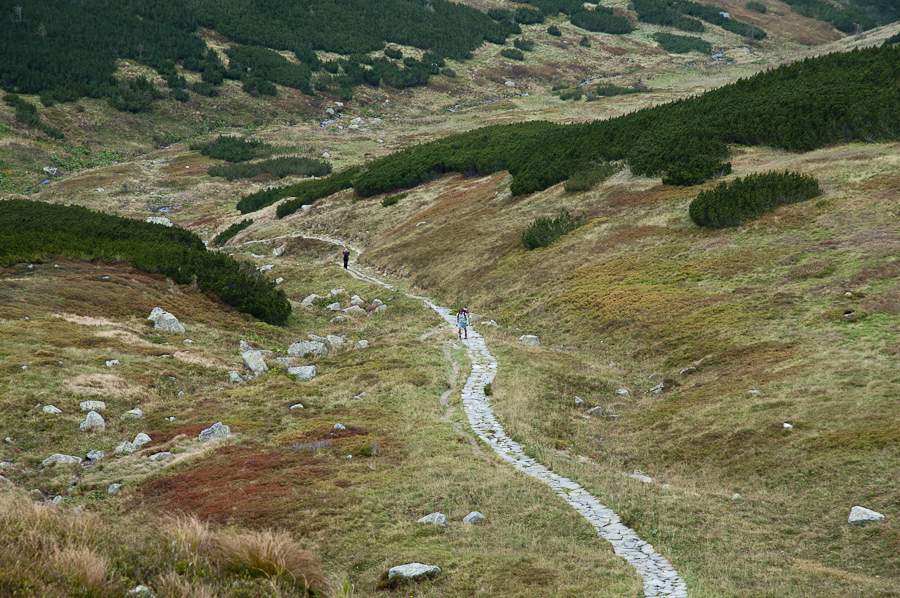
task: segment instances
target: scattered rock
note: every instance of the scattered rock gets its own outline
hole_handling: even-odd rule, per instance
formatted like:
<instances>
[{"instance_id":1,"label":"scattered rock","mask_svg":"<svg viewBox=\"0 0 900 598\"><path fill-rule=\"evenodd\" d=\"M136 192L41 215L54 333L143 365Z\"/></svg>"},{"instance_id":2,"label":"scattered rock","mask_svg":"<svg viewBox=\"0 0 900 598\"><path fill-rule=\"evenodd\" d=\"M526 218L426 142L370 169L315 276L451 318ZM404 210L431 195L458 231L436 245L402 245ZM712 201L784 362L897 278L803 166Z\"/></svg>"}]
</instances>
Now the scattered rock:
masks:
<instances>
[{"instance_id":1,"label":"scattered rock","mask_svg":"<svg viewBox=\"0 0 900 598\"><path fill-rule=\"evenodd\" d=\"M353 295L350 300L350 304L360 306L365 304L365 301L357 295Z\"/></svg>"},{"instance_id":2,"label":"scattered rock","mask_svg":"<svg viewBox=\"0 0 900 598\"><path fill-rule=\"evenodd\" d=\"M690 367L683 369L679 372L679 375L686 376L684 375L689 375L695 373L699 371L697 367L691 366Z\"/></svg>"},{"instance_id":3,"label":"scattered rock","mask_svg":"<svg viewBox=\"0 0 900 598\"><path fill-rule=\"evenodd\" d=\"M343 312L349 315L360 314L365 314L366 310L357 305L351 305L350 307L343 309Z\"/></svg>"},{"instance_id":4,"label":"scattered rock","mask_svg":"<svg viewBox=\"0 0 900 598\"><path fill-rule=\"evenodd\" d=\"M522 335L518 340L519 344L523 344L536 347L540 346L540 342L538 337L534 335Z\"/></svg>"},{"instance_id":5,"label":"scattered rock","mask_svg":"<svg viewBox=\"0 0 900 598\"><path fill-rule=\"evenodd\" d=\"M756 389L752 390L747 390L748 394L751 394L758 395L762 393L758 390L754 390Z\"/></svg>"},{"instance_id":6,"label":"scattered rock","mask_svg":"<svg viewBox=\"0 0 900 598\"><path fill-rule=\"evenodd\" d=\"M140 449L140 447L130 442L126 441L119 444L114 450L114 454L130 454Z\"/></svg>"},{"instance_id":7,"label":"scattered rock","mask_svg":"<svg viewBox=\"0 0 900 598\"><path fill-rule=\"evenodd\" d=\"M108 488L107 492L111 495L115 495L118 493L122 486L122 484L118 483L112 483Z\"/></svg>"},{"instance_id":8,"label":"scattered rock","mask_svg":"<svg viewBox=\"0 0 900 598\"><path fill-rule=\"evenodd\" d=\"M52 463L61 463L65 464L70 463L82 463L82 459L78 457L70 455L55 453L46 459L42 461L42 466L46 467L47 466Z\"/></svg>"},{"instance_id":9,"label":"scattered rock","mask_svg":"<svg viewBox=\"0 0 900 598\"><path fill-rule=\"evenodd\" d=\"M54 177L58 175L58 169L55 167L51 167L47 166L49 167L43 167L43 172L47 173L49 176Z\"/></svg>"},{"instance_id":10,"label":"scattered rock","mask_svg":"<svg viewBox=\"0 0 900 598\"><path fill-rule=\"evenodd\" d=\"M233 370L228 372L229 376L229 382L237 384L243 381L241 377L239 372Z\"/></svg>"},{"instance_id":11,"label":"scattered rock","mask_svg":"<svg viewBox=\"0 0 900 598\"><path fill-rule=\"evenodd\" d=\"M277 256L276 257L280 256L284 253L285 249L285 245L281 245L280 247L274 249L273 252L273 256Z\"/></svg>"},{"instance_id":12,"label":"scattered rock","mask_svg":"<svg viewBox=\"0 0 900 598\"><path fill-rule=\"evenodd\" d=\"M288 374L295 376L296 381L308 381L312 379L316 376L316 367L312 365L310 366L301 366L288 368Z\"/></svg>"},{"instance_id":13,"label":"scattered rock","mask_svg":"<svg viewBox=\"0 0 900 598\"><path fill-rule=\"evenodd\" d=\"M150 589L143 585L139 585L134 588L130 590L126 593L126 596L138 598L155 598Z\"/></svg>"},{"instance_id":14,"label":"scattered rock","mask_svg":"<svg viewBox=\"0 0 900 598\"><path fill-rule=\"evenodd\" d=\"M199 440L202 442L227 436L231 434L230 427L220 422L219 422L208 428L203 430L199 435Z\"/></svg>"},{"instance_id":15,"label":"scattered rock","mask_svg":"<svg viewBox=\"0 0 900 598\"><path fill-rule=\"evenodd\" d=\"M786 429L792 429L794 426L792 424L788 423L783 423L783 427Z\"/></svg>"},{"instance_id":16,"label":"scattered rock","mask_svg":"<svg viewBox=\"0 0 900 598\"><path fill-rule=\"evenodd\" d=\"M96 400L88 400L80 403L81 410L86 412L91 411L102 411L106 409L105 402Z\"/></svg>"},{"instance_id":17,"label":"scattered rock","mask_svg":"<svg viewBox=\"0 0 900 598\"><path fill-rule=\"evenodd\" d=\"M154 307L147 319L154 322L154 328L161 330L181 333L185 333L185 329L175 316L164 310L158 307Z\"/></svg>"},{"instance_id":18,"label":"scattered rock","mask_svg":"<svg viewBox=\"0 0 900 598\"><path fill-rule=\"evenodd\" d=\"M92 410L87 415L85 420L80 424L80 428L82 431L105 430L106 426L103 417L97 412Z\"/></svg>"},{"instance_id":19,"label":"scattered rock","mask_svg":"<svg viewBox=\"0 0 900 598\"><path fill-rule=\"evenodd\" d=\"M503 84L507 87L513 88L517 86L516 85L515 82L511 81L507 81Z\"/></svg>"},{"instance_id":20,"label":"scattered rock","mask_svg":"<svg viewBox=\"0 0 900 598\"><path fill-rule=\"evenodd\" d=\"M331 156L329 152L323 152L322 154L322 158L327 159L329 159Z\"/></svg>"},{"instance_id":21,"label":"scattered rock","mask_svg":"<svg viewBox=\"0 0 900 598\"><path fill-rule=\"evenodd\" d=\"M615 394L618 395L626 397L630 397L631 396L630 392L626 389L624 388L620 388L615 391Z\"/></svg>"},{"instance_id":22,"label":"scattered rock","mask_svg":"<svg viewBox=\"0 0 900 598\"><path fill-rule=\"evenodd\" d=\"M336 423L333 427L333 429L338 430L345 430L346 428L347 427L340 423Z\"/></svg>"},{"instance_id":23,"label":"scattered rock","mask_svg":"<svg viewBox=\"0 0 900 598\"><path fill-rule=\"evenodd\" d=\"M574 404L577 406L584 404L584 400L577 396L575 396L574 399Z\"/></svg>"},{"instance_id":24,"label":"scattered rock","mask_svg":"<svg viewBox=\"0 0 900 598\"><path fill-rule=\"evenodd\" d=\"M146 219L146 222L151 223L160 224L168 227L172 227L173 223L169 219L165 217L159 217L151 216Z\"/></svg>"},{"instance_id":25,"label":"scattered rock","mask_svg":"<svg viewBox=\"0 0 900 598\"><path fill-rule=\"evenodd\" d=\"M339 295L346 294L346 290L342 288L335 288L330 291L326 296L326 298L331 298Z\"/></svg>"},{"instance_id":26,"label":"scattered rock","mask_svg":"<svg viewBox=\"0 0 900 598\"><path fill-rule=\"evenodd\" d=\"M269 370L264 360L260 351L253 350L249 351L246 351L241 354L243 360L246 366L251 369L255 376L259 376L269 372Z\"/></svg>"},{"instance_id":27,"label":"scattered rock","mask_svg":"<svg viewBox=\"0 0 900 598\"><path fill-rule=\"evenodd\" d=\"M861 506L853 506L848 519L848 524L853 525L865 526L867 522L876 521L880 521L885 519L884 515L873 510L868 509Z\"/></svg>"},{"instance_id":28,"label":"scattered rock","mask_svg":"<svg viewBox=\"0 0 900 598\"><path fill-rule=\"evenodd\" d=\"M374 299L371 304L374 308L376 308L384 304L383 303L380 299Z\"/></svg>"},{"instance_id":29,"label":"scattered rock","mask_svg":"<svg viewBox=\"0 0 900 598\"><path fill-rule=\"evenodd\" d=\"M125 420L131 420L140 419L145 413L139 408L135 408L125 412L120 419Z\"/></svg>"},{"instance_id":30,"label":"scattered rock","mask_svg":"<svg viewBox=\"0 0 900 598\"><path fill-rule=\"evenodd\" d=\"M660 394L664 388L664 382L663 384L662 382L647 391L646 392L645 394L653 393L654 394Z\"/></svg>"},{"instance_id":31,"label":"scattered rock","mask_svg":"<svg viewBox=\"0 0 900 598\"><path fill-rule=\"evenodd\" d=\"M330 304L324 309L334 312L340 311L341 307L339 302L335 302Z\"/></svg>"},{"instance_id":32,"label":"scattered rock","mask_svg":"<svg viewBox=\"0 0 900 598\"><path fill-rule=\"evenodd\" d=\"M241 340L239 344L239 352L242 353L253 350L251 346L245 340Z\"/></svg>"},{"instance_id":33,"label":"scattered rock","mask_svg":"<svg viewBox=\"0 0 900 598\"><path fill-rule=\"evenodd\" d=\"M638 480L645 483L651 483L652 479L651 477L638 470L634 470L634 473L629 476L630 478Z\"/></svg>"},{"instance_id":34,"label":"scattered rock","mask_svg":"<svg viewBox=\"0 0 900 598\"><path fill-rule=\"evenodd\" d=\"M732 497L732 501L738 501L743 500L743 497L738 493L734 493Z\"/></svg>"},{"instance_id":35,"label":"scattered rock","mask_svg":"<svg viewBox=\"0 0 900 598\"><path fill-rule=\"evenodd\" d=\"M284 282L285 279L283 277L279 277L275 279L275 284L278 285Z\"/></svg>"},{"instance_id":36,"label":"scattered rock","mask_svg":"<svg viewBox=\"0 0 900 598\"><path fill-rule=\"evenodd\" d=\"M356 342L354 346L354 349L360 349L365 348L369 346L369 341L368 341L364 339Z\"/></svg>"},{"instance_id":37,"label":"scattered rock","mask_svg":"<svg viewBox=\"0 0 900 598\"><path fill-rule=\"evenodd\" d=\"M413 581L434 577L442 572L439 566L427 565L416 562L394 567L388 571L388 580Z\"/></svg>"},{"instance_id":38,"label":"scattered rock","mask_svg":"<svg viewBox=\"0 0 900 598\"><path fill-rule=\"evenodd\" d=\"M31 500L36 501L43 501L45 497L41 491L37 489L33 489L26 494Z\"/></svg>"},{"instance_id":39,"label":"scattered rock","mask_svg":"<svg viewBox=\"0 0 900 598\"><path fill-rule=\"evenodd\" d=\"M489 325L499 329L500 326L499 325L496 321L492 320L491 320L486 323Z\"/></svg>"},{"instance_id":40,"label":"scattered rock","mask_svg":"<svg viewBox=\"0 0 900 598\"><path fill-rule=\"evenodd\" d=\"M148 443L152 441L151 437L145 433L138 433L132 443L139 448Z\"/></svg>"},{"instance_id":41,"label":"scattered rock","mask_svg":"<svg viewBox=\"0 0 900 598\"><path fill-rule=\"evenodd\" d=\"M159 461L164 460L172 456L171 452L166 451L164 452L160 452L149 456L150 461Z\"/></svg>"},{"instance_id":42,"label":"scattered rock","mask_svg":"<svg viewBox=\"0 0 900 598\"><path fill-rule=\"evenodd\" d=\"M266 264L268 265L263 265L259 267L259 270L262 271L266 271L270 270L274 268L274 264Z\"/></svg>"},{"instance_id":43,"label":"scattered rock","mask_svg":"<svg viewBox=\"0 0 900 598\"><path fill-rule=\"evenodd\" d=\"M298 341L291 344L287 352L289 356L300 357L304 357L310 354L320 356L325 356L329 352L324 342L312 340L313 341Z\"/></svg>"},{"instance_id":44,"label":"scattered rock","mask_svg":"<svg viewBox=\"0 0 900 598\"><path fill-rule=\"evenodd\" d=\"M47 405L42 408L42 412L46 414L58 414L62 413L62 411L56 407L52 405Z\"/></svg>"},{"instance_id":45,"label":"scattered rock","mask_svg":"<svg viewBox=\"0 0 900 598\"><path fill-rule=\"evenodd\" d=\"M329 351L336 351L342 348L344 343L343 339L338 336L328 334L324 341L326 346Z\"/></svg>"},{"instance_id":46,"label":"scattered rock","mask_svg":"<svg viewBox=\"0 0 900 598\"><path fill-rule=\"evenodd\" d=\"M475 511L469 513L463 520L464 523L469 524L476 524L481 521L485 519L485 516L479 512Z\"/></svg>"},{"instance_id":47,"label":"scattered rock","mask_svg":"<svg viewBox=\"0 0 900 598\"><path fill-rule=\"evenodd\" d=\"M105 452L101 450L92 450L86 454L86 458L93 464L97 463L105 458Z\"/></svg>"},{"instance_id":48,"label":"scattered rock","mask_svg":"<svg viewBox=\"0 0 900 598\"><path fill-rule=\"evenodd\" d=\"M447 523L446 522L447 520L445 515L438 512L435 512L428 515L417 520L417 523L432 524L437 526L446 527Z\"/></svg>"},{"instance_id":49,"label":"scattered rock","mask_svg":"<svg viewBox=\"0 0 900 598\"><path fill-rule=\"evenodd\" d=\"M105 362L107 367L111 367L115 366L120 365L120 361L118 359L114 359L112 360L108 360Z\"/></svg>"},{"instance_id":50,"label":"scattered rock","mask_svg":"<svg viewBox=\"0 0 900 598\"><path fill-rule=\"evenodd\" d=\"M296 403L298 404L291 405L289 409L291 410L298 409L304 409L304 405L300 403Z\"/></svg>"},{"instance_id":51,"label":"scattered rock","mask_svg":"<svg viewBox=\"0 0 900 598\"><path fill-rule=\"evenodd\" d=\"M306 307L311 307L314 301L323 298L316 294L311 294L301 301L301 306Z\"/></svg>"},{"instance_id":52,"label":"scattered rock","mask_svg":"<svg viewBox=\"0 0 900 598\"><path fill-rule=\"evenodd\" d=\"M602 406L597 406L592 408L587 411L587 415L593 417L602 417L605 415Z\"/></svg>"},{"instance_id":53,"label":"scattered rock","mask_svg":"<svg viewBox=\"0 0 900 598\"><path fill-rule=\"evenodd\" d=\"M1 475L0 476L0 489L6 489L10 488L14 486L13 482Z\"/></svg>"}]
</instances>

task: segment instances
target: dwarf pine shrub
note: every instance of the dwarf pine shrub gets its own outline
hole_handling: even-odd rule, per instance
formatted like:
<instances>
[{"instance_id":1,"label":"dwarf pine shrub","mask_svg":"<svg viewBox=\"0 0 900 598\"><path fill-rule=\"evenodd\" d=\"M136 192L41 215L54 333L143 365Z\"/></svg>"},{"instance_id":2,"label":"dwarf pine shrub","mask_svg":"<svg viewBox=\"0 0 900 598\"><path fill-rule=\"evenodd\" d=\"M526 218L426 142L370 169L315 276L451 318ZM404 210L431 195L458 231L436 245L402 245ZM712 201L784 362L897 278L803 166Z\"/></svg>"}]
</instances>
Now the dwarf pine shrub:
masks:
<instances>
[{"instance_id":1,"label":"dwarf pine shrub","mask_svg":"<svg viewBox=\"0 0 900 598\"><path fill-rule=\"evenodd\" d=\"M557 218L538 218L523 232L522 239L523 245L530 250L540 247L549 246L553 241L585 224L586 220L585 215L573 216L566 210L562 210Z\"/></svg>"},{"instance_id":2,"label":"dwarf pine shrub","mask_svg":"<svg viewBox=\"0 0 900 598\"><path fill-rule=\"evenodd\" d=\"M587 191L600 181L605 179L620 171L623 167L621 163L600 162L594 164L588 169L573 174L564 184L564 189L568 192L574 192Z\"/></svg>"},{"instance_id":3,"label":"dwarf pine shrub","mask_svg":"<svg viewBox=\"0 0 900 598\"><path fill-rule=\"evenodd\" d=\"M241 231L253 224L253 219L247 219L233 224L219 234L213 239L213 243L217 246L222 246L235 236Z\"/></svg>"},{"instance_id":4,"label":"dwarf pine shrub","mask_svg":"<svg viewBox=\"0 0 900 598\"><path fill-rule=\"evenodd\" d=\"M699 226L721 228L741 225L746 221L754 218L781 205L808 200L821 194L818 182L814 177L785 171L753 174L743 178L738 178L730 183L724 182L710 190L701 192L691 203L689 209L690 218Z\"/></svg>"}]
</instances>

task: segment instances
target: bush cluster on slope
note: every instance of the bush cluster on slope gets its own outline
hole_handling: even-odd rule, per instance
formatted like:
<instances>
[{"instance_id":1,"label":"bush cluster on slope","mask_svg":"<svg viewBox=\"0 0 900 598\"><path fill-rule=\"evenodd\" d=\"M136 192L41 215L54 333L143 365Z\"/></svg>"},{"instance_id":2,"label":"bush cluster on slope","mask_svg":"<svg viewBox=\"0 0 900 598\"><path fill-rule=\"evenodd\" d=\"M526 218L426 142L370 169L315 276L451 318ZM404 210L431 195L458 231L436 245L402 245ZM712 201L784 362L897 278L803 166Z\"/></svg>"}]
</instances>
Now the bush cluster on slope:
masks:
<instances>
[{"instance_id":1,"label":"bush cluster on slope","mask_svg":"<svg viewBox=\"0 0 900 598\"><path fill-rule=\"evenodd\" d=\"M557 218L537 218L532 223L522 234L522 243L529 250L549 246L553 241L585 224L585 215L573 216L566 210L562 210Z\"/></svg>"},{"instance_id":2,"label":"bush cluster on slope","mask_svg":"<svg viewBox=\"0 0 900 598\"><path fill-rule=\"evenodd\" d=\"M808 200L821 194L817 179L813 177L785 171L781 173L774 172L749 175L743 178L738 178L730 183L722 182L713 189L701 192L691 203L689 209L690 218L699 226L718 228L738 226L749 220L757 217L782 205Z\"/></svg>"},{"instance_id":3,"label":"bush cluster on slope","mask_svg":"<svg viewBox=\"0 0 900 598\"><path fill-rule=\"evenodd\" d=\"M164 274L180 284L196 284L201 291L214 293L223 301L241 311L273 324L283 324L291 313L291 306L283 292L259 273L251 264L238 262L229 256L207 251L201 239L195 234L183 229L133 220L91 211L83 207L54 205L26 200L8 200L0 203L0 263L6 265L28 261L39 261L47 256L64 255L79 259L116 261L127 260L140 270Z\"/></svg>"},{"instance_id":4,"label":"bush cluster on slope","mask_svg":"<svg viewBox=\"0 0 900 598\"><path fill-rule=\"evenodd\" d=\"M511 125L494 125L401 150L366 165L365 171L352 169L320 181L304 182L301 187L266 191L268 204L246 196L238 206L245 213L295 194L299 198L278 207L280 218L321 197L352 186L363 197L412 187L450 171L470 175L487 174L507 169L513 176L511 192L516 195L538 191L565 180L594 162L625 160L634 174L663 177L670 184L695 184L730 171L728 144L767 145L791 151L809 151L827 144L859 140L886 141L900 138L900 86L883 84L900 78L900 47L881 47L811 58L765 72L693 98L641 110L613 119L569 126L537 121Z\"/></svg>"},{"instance_id":5,"label":"bush cluster on slope","mask_svg":"<svg viewBox=\"0 0 900 598\"><path fill-rule=\"evenodd\" d=\"M259 162L224 165L216 165L209 168L208 175L216 177L221 177L231 180L242 178L250 178L263 174L271 174L279 178L283 178L292 175L321 177L329 174L333 171L331 165L321 160L301 157L280 157Z\"/></svg>"}]
</instances>

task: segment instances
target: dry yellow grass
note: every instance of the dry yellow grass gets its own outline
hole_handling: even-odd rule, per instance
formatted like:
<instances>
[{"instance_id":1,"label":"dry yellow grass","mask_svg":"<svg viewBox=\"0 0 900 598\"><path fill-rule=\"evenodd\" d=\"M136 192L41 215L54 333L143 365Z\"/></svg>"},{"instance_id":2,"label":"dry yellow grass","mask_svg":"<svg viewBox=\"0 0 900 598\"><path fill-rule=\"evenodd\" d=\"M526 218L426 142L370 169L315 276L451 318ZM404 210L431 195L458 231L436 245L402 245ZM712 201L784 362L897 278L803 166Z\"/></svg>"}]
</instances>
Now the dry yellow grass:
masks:
<instances>
[{"instance_id":1,"label":"dry yellow grass","mask_svg":"<svg viewBox=\"0 0 900 598\"><path fill-rule=\"evenodd\" d=\"M252 532L225 532L216 535L212 547L214 560L222 566L235 571L298 583L316 592L323 592L328 585L319 560L310 552L304 549L285 531L266 531Z\"/></svg>"}]
</instances>

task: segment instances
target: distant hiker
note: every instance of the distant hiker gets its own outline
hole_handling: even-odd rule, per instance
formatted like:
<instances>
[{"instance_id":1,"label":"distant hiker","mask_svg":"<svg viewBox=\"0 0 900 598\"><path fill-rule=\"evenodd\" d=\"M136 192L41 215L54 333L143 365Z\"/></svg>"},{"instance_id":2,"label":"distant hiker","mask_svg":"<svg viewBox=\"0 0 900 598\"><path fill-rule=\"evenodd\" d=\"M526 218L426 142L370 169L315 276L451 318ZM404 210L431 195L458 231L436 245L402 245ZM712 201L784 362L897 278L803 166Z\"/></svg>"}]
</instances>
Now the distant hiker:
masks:
<instances>
[{"instance_id":1,"label":"distant hiker","mask_svg":"<svg viewBox=\"0 0 900 598\"><path fill-rule=\"evenodd\" d=\"M349 249L345 249L343 252L343 265L344 269L347 269L350 255L350 253Z\"/></svg>"},{"instance_id":2,"label":"distant hiker","mask_svg":"<svg viewBox=\"0 0 900 598\"><path fill-rule=\"evenodd\" d=\"M463 306L456 315L457 322L458 326L458 337L463 340L463 334L467 340L467 326L469 318L469 314L468 310Z\"/></svg>"}]
</instances>

